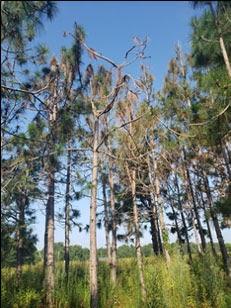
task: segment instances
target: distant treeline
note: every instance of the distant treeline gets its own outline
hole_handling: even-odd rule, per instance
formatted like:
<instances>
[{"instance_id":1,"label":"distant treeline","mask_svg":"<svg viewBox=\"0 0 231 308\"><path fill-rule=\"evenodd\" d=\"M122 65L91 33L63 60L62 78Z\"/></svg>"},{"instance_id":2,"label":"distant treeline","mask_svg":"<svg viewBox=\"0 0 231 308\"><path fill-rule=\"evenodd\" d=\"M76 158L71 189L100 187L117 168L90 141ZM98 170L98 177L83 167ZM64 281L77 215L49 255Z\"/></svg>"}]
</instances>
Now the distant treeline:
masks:
<instances>
[{"instance_id":1,"label":"distant treeline","mask_svg":"<svg viewBox=\"0 0 231 308\"><path fill-rule=\"evenodd\" d=\"M70 245L70 261L84 261L89 259L90 250L79 245ZM135 249L135 245L122 245L117 248L117 254L118 258L127 258L136 256ZM62 242L57 242L59 243L55 243L55 257L56 261L60 261L64 260L64 246ZM153 251L152 244L147 244L142 247L143 256L148 257L154 255ZM107 258L107 252L106 248L100 248L97 250L98 254L98 258L101 259ZM176 243L169 244L169 249L170 253L174 251L179 250L179 245ZM36 262L42 261L43 255L43 250L36 252L36 259L35 257ZM197 253L197 245L194 243L192 243L192 253ZM231 243L226 243L226 247L231 254ZM215 248L218 253L219 251L219 244L215 242ZM182 252L186 254L186 244Z\"/></svg>"},{"instance_id":2,"label":"distant treeline","mask_svg":"<svg viewBox=\"0 0 231 308\"><path fill-rule=\"evenodd\" d=\"M83 247L79 245L70 245L70 261L84 261L89 259L90 251L88 248ZM117 254L118 258L127 258L136 256L135 249L134 245L127 245L123 244L117 248ZM58 242L54 244L55 258L56 261L64 261L64 246L62 242ZM34 264L43 260L43 250L35 250L31 256L26 259L26 264ZM8 258L2 259L1 267L11 267L16 265L16 256L13 252ZM142 253L144 257L154 256L152 244L147 244L142 247ZM97 250L99 259L107 259L107 252L106 248L100 248ZM179 250L179 245L176 243L169 244L169 249L170 253ZM192 253L197 253L197 246L195 243L191 243L192 249ZM226 246L230 254L231 252L231 243L226 243ZM214 245L217 252L219 252L219 244L215 243ZM186 254L186 244L183 248L183 253Z\"/></svg>"}]
</instances>

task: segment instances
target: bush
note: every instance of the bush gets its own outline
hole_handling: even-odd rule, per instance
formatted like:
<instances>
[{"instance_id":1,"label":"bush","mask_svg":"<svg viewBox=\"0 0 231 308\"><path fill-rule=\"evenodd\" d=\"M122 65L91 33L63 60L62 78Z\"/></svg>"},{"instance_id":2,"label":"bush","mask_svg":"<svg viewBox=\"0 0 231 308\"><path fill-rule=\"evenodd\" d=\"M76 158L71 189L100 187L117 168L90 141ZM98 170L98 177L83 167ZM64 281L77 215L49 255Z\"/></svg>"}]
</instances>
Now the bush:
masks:
<instances>
[{"instance_id":1,"label":"bush","mask_svg":"<svg viewBox=\"0 0 231 308\"><path fill-rule=\"evenodd\" d=\"M41 302L41 299L40 294L38 294L35 290L31 289L26 289L28 290L21 290L15 297L15 303L13 304L13 308L33 308L38 307Z\"/></svg>"},{"instance_id":2,"label":"bush","mask_svg":"<svg viewBox=\"0 0 231 308\"><path fill-rule=\"evenodd\" d=\"M194 260L192 267L192 280L194 285L195 293L195 297L197 300L198 306L200 305L203 307L211 307L215 308L226 307L225 298L225 290L226 288L225 275L223 271L214 258L210 253L205 255L196 257Z\"/></svg>"}]
</instances>

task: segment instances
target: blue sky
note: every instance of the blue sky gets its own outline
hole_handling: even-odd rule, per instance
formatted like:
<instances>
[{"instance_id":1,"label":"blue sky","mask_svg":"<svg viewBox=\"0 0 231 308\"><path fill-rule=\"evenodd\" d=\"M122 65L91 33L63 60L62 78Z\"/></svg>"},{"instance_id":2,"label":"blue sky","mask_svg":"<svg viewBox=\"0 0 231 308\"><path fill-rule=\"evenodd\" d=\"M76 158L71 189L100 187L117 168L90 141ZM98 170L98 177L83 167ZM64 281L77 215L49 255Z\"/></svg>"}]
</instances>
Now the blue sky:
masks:
<instances>
[{"instance_id":1,"label":"blue sky","mask_svg":"<svg viewBox=\"0 0 231 308\"><path fill-rule=\"evenodd\" d=\"M151 70L155 77L155 81L154 86L155 90L160 89L165 74L167 70L167 65L174 54L175 46L179 41L184 51L188 52L190 49L190 23L191 17L197 15L198 11L193 10L188 1L79 1L58 1L58 14L52 22L45 22L43 30L41 28L37 42L43 42L48 46L51 51L51 55L59 56L60 47L70 45L70 39L63 37L64 31L71 32L75 21L83 26L87 35L86 39L89 46L93 48L119 63L122 62L126 51L132 46L132 40L133 36L144 37L147 35L150 39L149 45L146 51L146 55L152 57L148 62ZM89 235L84 232L78 233L77 229L74 229L71 238L71 244L79 244L86 247L89 247ZM76 204L77 208L81 211L81 222L88 223L89 219L89 199L83 199ZM35 229L39 239L38 247L41 248L43 244L44 220L43 215L39 215ZM64 230L56 224L55 241L63 241ZM97 235L99 248L104 245L104 234L102 230ZM141 242L146 243L150 243L151 239L148 231ZM230 237L228 231L224 231L225 239L230 241ZM136 74L135 69L133 65L130 69L130 74Z\"/></svg>"}]
</instances>

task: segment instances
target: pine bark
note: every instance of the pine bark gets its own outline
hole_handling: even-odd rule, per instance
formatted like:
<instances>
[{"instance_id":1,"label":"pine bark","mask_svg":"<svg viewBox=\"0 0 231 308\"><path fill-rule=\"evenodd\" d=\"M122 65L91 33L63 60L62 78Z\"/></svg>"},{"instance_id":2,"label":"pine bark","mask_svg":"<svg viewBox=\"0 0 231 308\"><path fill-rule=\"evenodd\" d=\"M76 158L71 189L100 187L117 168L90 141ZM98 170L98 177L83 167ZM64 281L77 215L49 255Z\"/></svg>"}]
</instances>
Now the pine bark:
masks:
<instances>
[{"instance_id":1,"label":"pine bark","mask_svg":"<svg viewBox=\"0 0 231 308\"><path fill-rule=\"evenodd\" d=\"M201 241L203 253L206 249L206 245L205 236L203 232L202 224L201 224L199 212L197 206L193 189L193 187L190 174L189 169L187 165L187 158L185 149L183 149L185 164L185 168L187 179L189 190L192 202L193 208L193 209L197 223L197 226L198 228Z\"/></svg>"},{"instance_id":2,"label":"pine bark","mask_svg":"<svg viewBox=\"0 0 231 308\"><path fill-rule=\"evenodd\" d=\"M69 249L70 243L70 198L71 170L71 150L68 150L67 155L67 165L66 184L65 203L65 237L64 254L65 272L67 280L68 278L69 271L70 255Z\"/></svg>"},{"instance_id":3,"label":"pine bark","mask_svg":"<svg viewBox=\"0 0 231 308\"><path fill-rule=\"evenodd\" d=\"M49 102L48 100L49 119L50 138L48 142L48 156L47 175L48 197L46 208L45 235L44 236L44 278L45 300L45 306L48 308L54 308L54 281L55 283L54 274L54 226L54 213L55 181L55 175L56 171L55 160L54 146L57 140L56 130L57 122L57 97L58 79L58 75L52 88L52 98Z\"/></svg>"},{"instance_id":4,"label":"pine bark","mask_svg":"<svg viewBox=\"0 0 231 308\"><path fill-rule=\"evenodd\" d=\"M131 174L127 165L127 170L130 180L132 195L133 216L133 220L135 229L135 244L137 260L138 265L139 275L141 290L142 301L145 302L146 298L146 293L144 277L143 266L142 256L140 239L140 235L139 218L137 205L136 200L136 171L132 169Z\"/></svg>"},{"instance_id":5,"label":"pine bark","mask_svg":"<svg viewBox=\"0 0 231 308\"><path fill-rule=\"evenodd\" d=\"M110 268L111 265L111 248L110 241L109 224L109 213L107 197L106 190L106 179L103 177L106 175L103 175L102 182L102 192L103 196L104 210L105 224L104 222L105 230L105 239L106 243L107 257L107 261Z\"/></svg>"},{"instance_id":6,"label":"pine bark","mask_svg":"<svg viewBox=\"0 0 231 308\"><path fill-rule=\"evenodd\" d=\"M25 212L26 200L26 196L20 196L17 201L19 210L18 219L18 225L16 233L16 240L17 244L16 249L16 264L17 282L19 287L20 285L22 271L22 267L24 260L23 251L23 247L25 235L25 228L26 230L25 221Z\"/></svg>"},{"instance_id":7,"label":"pine bark","mask_svg":"<svg viewBox=\"0 0 231 308\"><path fill-rule=\"evenodd\" d=\"M93 137L94 138L93 145L92 171L92 186L91 193L90 216L90 303L92 308L98 308L98 290L97 271L98 265L97 254L97 250L96 227L96 223L97 201L97 197L98 175L98 150L97 152L98 144L99 123L99 119L95 119Z\"/></svg>"},{"instance_id":8,"label":"pine bark","mask_svg":"<svg viewBox=\"0 0 231 308\"><path fill-rule=\"evenodd\" d=\"M180 196L180 190L177 175L175 175L175 183L177 190L178 204L181 216L183 226L185 234L186 241L187 247L187 251L189 256L189 260L191 264L192 262L192 253L189 239L188 230L186 222L184 215L182 203Z\"/></svg>"},{"instance_id":9,"label":"pine bark","mask_svg":"<svg viewBox=\"0 0 231 308\"><path fill-rule=\"evenodd\" d=\"M152 241L153 251L155 255L159 255L161 253L160 251L158 235L157 218L157 214L155 210L155 205L151 202L149 203L151 203L150 207L151 207L150 219L151 229L151 233Z\"/></svg>"},{"instance_id":10,"label":"pine bark","mask_svg":"<svg viewBox=\"0 0 231 308\"><path fill-rule=\"evenodd\" d=\"M214 9L212 1L209 1L208 4L214 20L214 22L216 26L217 30L219 34L219 42L222 54L226 68L228 74L231 79L231 68L227 52L221 30L219 21L217 15L217 14Z\"/></svg>"},{"instance_id":11,"label":"pine bark","mask_svg":"<svg viewBox=\"0 0 231 308\"><path fill-rule=\"evenodd\" d=\"M210 240L210 243L213 255L216 257L217 257L217 255L214 245L214 243L211 230L208 217L207 218L206 209L206 205L203 195L203 194L200 190L200 196L202 204L203 209L205 214L204 213L207 228L209 240Z\"/></svg>"},{"instance_id":12,"label":"pine bark","mask_svg":"<svg viewBox=\"0 0 231 308\"><path fill-rule=\"evenodd\" d=\"M218 219L213 207L213 202L208 179L206 175L204 175L204 183L207 196L208 200L211 217L212 218L215 229L216 234L220 249L222 256L223 263L224 269L228 276L231 277L231 264L230 260L224 241L221 230L220 228Z\"/></svg>"},{"instance_id":13,"label":"pine bark","mask_svg":"<svg viewBox=\"0 0 231 308\"><path fill-rule=\"evenodd\" d=\"M220 46L222 53L224 61L226 66L227 72L230 78L231 78L231 68L228 56L224 42L222 35L221 37L220 35L219 40Z\"/></svg>"},{"instance_id":14,"label":"pine bark","mask_svg":"<svg viewBox=\"0 0 231 308\"><path fill-rule=\"evenodd\" d=\"M113 166L111 159L109 157L109 176L110 196L110 204L111 208L112 224L112 234L111 253L111 281L114 286L116 282L116 278L117 258L117 232L116 228L115 201L114 185Z\"/></svg>"},{"instance_id":15,"label":"pine bark","mask_svg":"<svg viewBox=\"0 0 231 308\"><path fill-rule=\"evenodd\" d=\"M182 251L182 241L180 231L178 222L177 217L177 213L174 208L174 204L173 206L171 198L170 196L170 204L174 218L175 225L178 241L178 242L180 246L180 250Z\"/></svg>"},{"instance_id":16,"label":"pine bark","mask_svg":"<svg viewBox=\"0 0 231 308\"><path fill-rule=\"evenodd\" d=\"M150 216L151 232L153 248L154 254L158 255L163 253L162 245L161 241L160 232L158 224L158 211L155 196L153 191L154 189L154 185L152 169L151 168L150 158L149 155L147 159L148 167L148 171L149 179L151 186L152 187L150 193L151 199L150 206L151 204Z\"/></svg>"},{"instance_id":17,"label":"pine bark","mask_svg":"<svg viewBox=\"0 0 231 308\"><path fill-rule=\"evenodd\" d=\"M231 172L230 159L229 155L228 150L225 145L226 144L221 143L221 147L224 160L228 176L228 177L231 182ZM227 153L226 151L227 149Z\"/></svg>"},{"instance_id":18,"label":"pine bark","mask_svg":"<svg viewBox=\"0 0 231 308\"><path fill-rule=\"evenodd\" d=\"M53 308L54 302L53 303L54 283L54 201L55 179L55 171L53 167L49 172L48 177L48 199L46 207L46 219L45 242L44 256L45 264L45 268L44 266L45 274L45 292L46 290L45 299L45 305L49 308Z\"/></svg>"},{"instance_id":19,"label":"pine bark","mask_svg":"<svg viewBox=\"0 0 231 308\"><path fill-rule=\"evenodd\" d=\"M163 214L163 209L164 208L160 207L160 184L159 179L157 175L157 162L155 157L151 157L153 158L153 167L155 175L154 183L155 189L155 201L156 207L159 213L159 240L162 245L162 250L165 258L168 264L170 261L170 256L164 242L164 238L163 237L165 229L166 231Z\"/></svg>"}]
</instances>

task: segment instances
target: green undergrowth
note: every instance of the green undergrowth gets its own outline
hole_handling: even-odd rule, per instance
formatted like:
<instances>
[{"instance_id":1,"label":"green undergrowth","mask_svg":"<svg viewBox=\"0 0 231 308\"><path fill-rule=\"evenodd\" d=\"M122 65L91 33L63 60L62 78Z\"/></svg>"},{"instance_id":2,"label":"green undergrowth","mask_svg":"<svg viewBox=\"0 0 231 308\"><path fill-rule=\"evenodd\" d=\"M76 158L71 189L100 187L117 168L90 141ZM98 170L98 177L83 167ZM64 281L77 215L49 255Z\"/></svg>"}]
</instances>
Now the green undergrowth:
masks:
<instances>
[{"instance_id":1,"label":"green undergrowth","mask_svg":"<svg viewBox=\"0 0 231 308\"><path fill-rule=\"evenodd\" d=\"M186 308L226 308L231 307L231 293L225 276L220 267L210 255L195 257L192 267L188 265L187 260L177 254L171 255L171 262L167 265L164 259L160 257L150 257L144 258L144 272L147 296L146 302L142 303L136 259L132 258L118 259L117 282L115 286L110 284L110 272L107 263L102 260L99 264L99 307L106 308L110 307L133 308ZM19 308L42 307L42 300L44 292L42 281L42 264L38 264L31 266L26 265L23 268L22 278L19 287L17 285L15 269L7 268L2 269L1 300L2 307L6 308L10 307ZM64 273L63 262L57 263L56 268L55 307L64 308L89 307L89 285L88 262L82 262L76 261L71 263L68 281L65 277Z\"/></svg>"}]
</instances>

